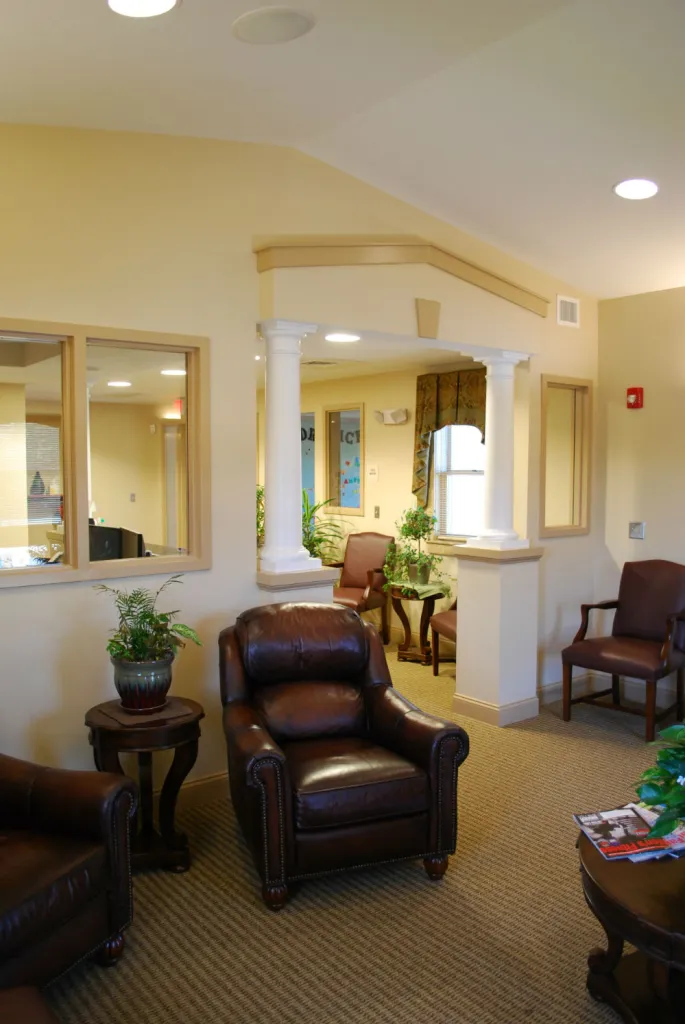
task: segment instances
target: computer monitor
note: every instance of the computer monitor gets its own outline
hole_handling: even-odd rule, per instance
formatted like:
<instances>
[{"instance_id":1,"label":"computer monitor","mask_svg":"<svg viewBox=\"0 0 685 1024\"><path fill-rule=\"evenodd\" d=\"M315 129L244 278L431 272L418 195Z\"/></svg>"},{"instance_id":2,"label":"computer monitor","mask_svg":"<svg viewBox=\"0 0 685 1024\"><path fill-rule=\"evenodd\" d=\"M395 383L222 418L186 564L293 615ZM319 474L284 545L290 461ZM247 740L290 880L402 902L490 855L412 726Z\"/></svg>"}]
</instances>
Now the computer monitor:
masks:
<instances>
[{"instance_id":1,"label":"computer monitor","mask_svg":"<svg viewBox=\"0 0 685 1024\"><path fill-rule=\"evenodd\" d=\"M89 525L89 539L90 561L145 557L145 548L143 535L126 529L106 526Z\"/></svg>"}]
</instances>

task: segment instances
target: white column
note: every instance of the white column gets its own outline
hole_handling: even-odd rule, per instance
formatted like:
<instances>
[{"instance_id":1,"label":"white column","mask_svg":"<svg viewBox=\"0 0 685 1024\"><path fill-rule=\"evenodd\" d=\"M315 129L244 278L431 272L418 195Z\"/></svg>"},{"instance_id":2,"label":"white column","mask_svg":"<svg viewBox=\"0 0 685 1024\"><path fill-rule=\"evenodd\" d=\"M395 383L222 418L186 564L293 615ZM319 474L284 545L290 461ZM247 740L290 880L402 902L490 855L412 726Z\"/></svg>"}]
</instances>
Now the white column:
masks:
<instances>
[{"instance_id":1,"label":"white column","mask_svg":"<svg viewBox=\"0 0 685 1024\"><path fill-rule=\"evenodd\" d=\"M487 368L486 383L485 444L486 453L485 468L484 528L482 534L469 542L474 546L501 549L524 548L529 546L529 540L520 538L513 525L514 489L514 373L516 364L523 358L519 353L502 352L496 355L486 357L481 360Z\"/></svg>"},{"instance_id":2,"label":"white column","mask_svg":"<svg viewBox=\"0 0 685 1024\"><path fill-rule=\"evenodd\" d=\"M321 568L321 560L312 558L302 544L302 484L300 418L300 346L302 335L316 330L316 325L271 319L259 325L266 342L266 379L265 394L266 416L265 455L265 542L261 552L260 567L263 572L286 573Z\"/></svg>"}]
</instances>

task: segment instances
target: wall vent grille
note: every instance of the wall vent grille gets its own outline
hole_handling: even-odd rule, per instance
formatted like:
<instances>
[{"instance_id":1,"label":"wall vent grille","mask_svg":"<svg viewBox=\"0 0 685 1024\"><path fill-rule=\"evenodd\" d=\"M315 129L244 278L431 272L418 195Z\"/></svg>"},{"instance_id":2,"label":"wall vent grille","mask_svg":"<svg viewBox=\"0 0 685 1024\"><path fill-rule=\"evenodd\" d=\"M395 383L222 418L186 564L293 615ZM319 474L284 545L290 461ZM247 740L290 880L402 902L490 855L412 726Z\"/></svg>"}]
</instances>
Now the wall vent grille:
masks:
<instances>
[{"instance_id":1,"label":"wall vent grille","mask_svg":"<svg viewBox=\"0 0 685 1024\"><path fill-rule=\"evenodd\" d=\"M578 299L565 296L557 295L557 324L565 326L569 326L578 328L580 325L580 302Z\"/></svg>"}]
</instances>

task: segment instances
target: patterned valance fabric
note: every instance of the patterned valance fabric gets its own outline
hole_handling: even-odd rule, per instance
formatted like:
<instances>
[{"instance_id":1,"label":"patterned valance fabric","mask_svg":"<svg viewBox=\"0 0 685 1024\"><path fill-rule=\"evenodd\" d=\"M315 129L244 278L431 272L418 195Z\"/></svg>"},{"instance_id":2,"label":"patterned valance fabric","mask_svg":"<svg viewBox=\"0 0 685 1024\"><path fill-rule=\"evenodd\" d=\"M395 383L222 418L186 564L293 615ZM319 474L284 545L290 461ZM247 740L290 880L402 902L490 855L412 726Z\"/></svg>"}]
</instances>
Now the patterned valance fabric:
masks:
<instances>
[{"instance_id":1,"label":"patterned valance fabric","mask_svg":"<svg viewBox=\"0 0 685 1024\"><path fill-rule=\"evenodd\" d=\"M485 434L485 399L486 389L485 380L486 372L485 367L471 370L454 371L447 373L422 375L417 378L417 394L415 420L415 434L412 491L417 497L419 505L424 507L428 504L434 432L448 425L475 425Z\"/></svg>"}]
</instances>

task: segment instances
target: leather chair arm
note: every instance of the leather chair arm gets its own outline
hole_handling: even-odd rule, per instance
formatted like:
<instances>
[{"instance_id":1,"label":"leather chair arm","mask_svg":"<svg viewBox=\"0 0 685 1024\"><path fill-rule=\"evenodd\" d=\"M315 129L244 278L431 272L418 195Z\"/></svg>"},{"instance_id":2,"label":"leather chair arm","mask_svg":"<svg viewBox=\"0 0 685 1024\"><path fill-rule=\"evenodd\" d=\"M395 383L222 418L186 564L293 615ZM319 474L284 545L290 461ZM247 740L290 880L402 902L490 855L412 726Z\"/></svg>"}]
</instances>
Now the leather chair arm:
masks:
<instances>
[{"instance_id":1,"label":"leather chair arm","mask_svg":"<svg viewBox=\"0 0 685 1024\"><path fill-rule=\"evenodd\" d=\"M366 696L371 734L379 743L418 765L434 779L438 771L441 752L448 742L454 753L457 768L467 758L469 750L469 739L467 733L457 724L426 713L417 708L391 687L375 686L368 689Z\"/></svg>"},{"instance_id":2,"label":"leather chair arm","mask_svg":"<svg viewBox=\"0 0 685 1024\"><path fill-rule=\"evenodd\" d=\"M574 638L573 643L584 640L589 626L589 614L592 609L607 610L617 609L619 605L618 600L608 600L592 604L581 604L581 624Z\"/></svg>"},{"instance_id":3,"label":"leather chair arm","mask_svg":"<svg viewBox=\"0 0 685 1024\"><path fill-rule=\"evenodd\" d=\"M50 768L0 755L0 799L3 821L16 827L34 828L49 832L79 835L110 843L119 824L132 816L137 800L137 787L134 781L122 775L92 771L76 771Z\"/></svg>"},{"instance_id":4,"label":"leather chair arm","mask_svg":"<svg viewBox=\"0 0 685 1024\"><path fill-rule=\"evenodd\" d=\"M285 768L286 760L283 751L271 736L254 708L244 702L233 702L224 709L223 722L230 760L239 765L247 783L253 785L254 772L260 768L260 763L267 764L274 761Z\"/></svg>"},{"instance_id":5,"label":"leather chair arm","mask_svg":"<svg viewBox=\"0 0 685 1024\"><path fill-rule=\"evenodd\" d=\"M385 579L382 568L373 568L367 570L367 584L362 596L360 607L364 607L368 601L370 594L373 590L380 590ZM380 586L375 586L377 575L379 579Z\"/></svg>"},{"instance_id":6,"label":"leather chair arm","mask_svg":"<svg viewBox=\"0 0 685 1024\"><path fill-rule=\"evenodd\" d=\"M678 623L685 622L685 609L679 612L669 616L667 620L667 629L666 636L660 655L665 667L670 662L675 646L676 631Z\"/></svg>"}]
</instances>

